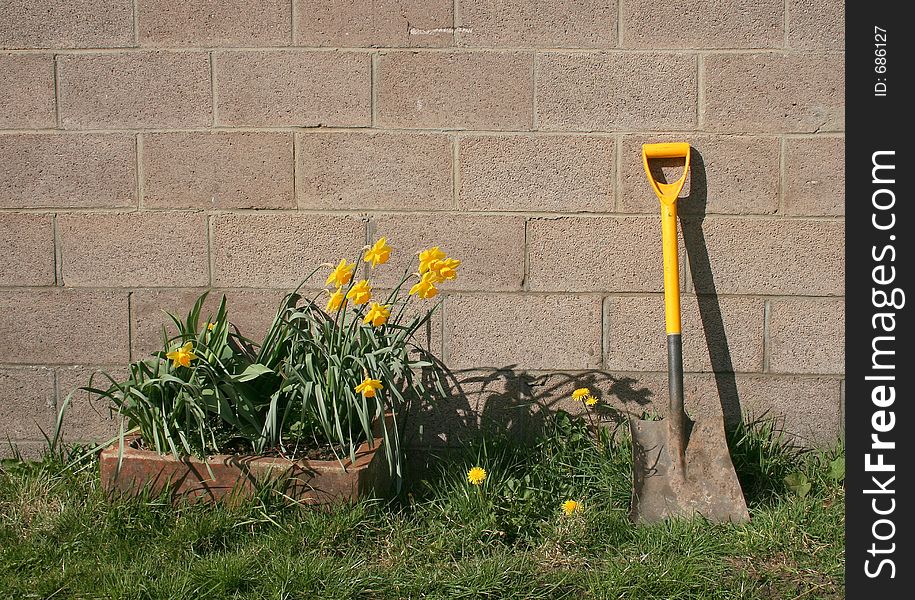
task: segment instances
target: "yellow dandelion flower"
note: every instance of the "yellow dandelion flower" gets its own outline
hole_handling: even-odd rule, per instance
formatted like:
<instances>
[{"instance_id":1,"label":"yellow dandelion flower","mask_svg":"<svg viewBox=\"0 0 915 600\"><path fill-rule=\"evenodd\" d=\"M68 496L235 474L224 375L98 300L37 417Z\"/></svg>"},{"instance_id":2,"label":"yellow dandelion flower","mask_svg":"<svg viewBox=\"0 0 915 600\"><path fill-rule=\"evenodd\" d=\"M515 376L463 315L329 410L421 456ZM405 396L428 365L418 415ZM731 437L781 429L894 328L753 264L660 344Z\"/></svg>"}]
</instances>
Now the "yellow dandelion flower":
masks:
<instances>
[{"instance_id":1,"label":"yellow dandelion flower","mask_svg":"<svg viewBox=\"0 0 915 600\"><path fill-rule=\"evenodd\" d=\"M355 267L355 263L349 263L343 258L338 265L331 272L326 281L325 285L335 285L337 288L348 284L352 279L353 271Z\"/></svg>"},{"instance_id":2,"label":"yellow dandelion flower","mask_svg":"<svg viewBox=\"0 0 915 600\"><path fill-rule=\"evenodd\" d=\"M345 301L345 295L341 287L337 287L335 291L329 295L326 307L326 312L336 312L342 307Z\"/></svg>"},{"instance_id":3,"label":"yellow dandelion flower","mask_svg":"<svg viewBox=\"0 0 915 600\"><path fill-rule=\"evenodd\" d=\"M570 516L580 508L580 503L574 500L566 500L562 505L562 510L565 515Z\"/></svg>"},{"instance_id":4,"label":"yellow dandelion flower","mask_svg":"<svg viewBox=\"0 0 915 600\"><path fill-rule=\"evenodd\" d=\"M443 260L446 258L446 254L437 246L436 246L420 252L419 257L420 262L419 267L419 273L423 274L429 271L431 265L434 261Z\"/></svg>"},{"instance_id":5,"label":"yellow dandelion flower","mask_svg":"<svg viewBox=\"0 0 915 600\"><path fill-rule=\"evenodd\" d=\"M371 398L376 395L376 391L383 388L383 386L380 380L370 378L367 375L362 382L355 387L355 392L363 394L366 398Z\"/></svg>"},{"instance_id":6,"label":"yellow dandelion flower","mask_svg":"<svg viewBox=\"0 0 915 600\"><path fill-rule=\"evenodd\" d=\"M599 403L599 399L591 395L588 395L584 400L585 405L589 407L592 407Z\"/></svg>"},{"instance_id":7,"label":"yellow dandelion flower","mask_svg":"<svg viewBox=\"0 0 915 600\"><path fill-rule=\"evenodd\" d=\"M376 327L380 326L386 323L391 314L388 306L379 304L375 302L373 302L363 321L364 324L370 324Z\"/></svg>"},{"instance_id":8,"label":"yellow dandelion flower","mask_svg":"<svg viewBox=\"0 0 915 600\"><path fill-rule=\"evenodd\" d=\"M381 237L376 242L366 253L364 258L365 262L370 262L373 268L388 261L392 250L392 248L386 244L386 237Z\"/></svg>"},{"instance_id":9,"label":"yellow dandelion flower","mask_svg":"<svg viewBox=\"0 0 915 600\"><path fill-rule=\"evenodd\" d=\"M437 295L438 291L434 284L436 283L437 279L436 275L432 272L427 272L423 274L419 282L412 286L409 292L410 295L416 294L419 297L423 299L428 299Z\"/></svg>"},{"instance_id":10,"label":"yellow dandelion flower","mask_svg":"<svg viewBox=\"0 0 915 600\"><path fill-rule=\"evenodd\" d=\"M591 395L589 388L584 387L576 389L572 393L572 398L575 400L583 400Z\"/></svg>"},{"instance_id":11,"label":"yellow dandelion flower","mask_svg":"<svg viewBox=\"0 0 915 600\"><path fill-rule=\"evenodd\" d=\"M172 360L173 368L177 368L178 366L189 367L192 360L194 360L198 357L192 352L193 345L192 342L188 342L181 347L166 354L167 359Z\"/></svg>"},{"instance_id":12,"label":"yellow dandelion flower","mask_svg":"<svg viewBox=\"0 0 915 600\"><path fill-rule=\"evenodd\" d=\"M360 280L352 286L346 295L346 299L350 300L357 306L367 303L371 298L372 291L367 280Z\"/></svg>"},{"instance_id":13,"label":"yellow dandelion flower","mask_svg":"<svg viewBox=\"0 0 915 600\"><path fill-rule=\"evenodd\" d=\"M479 486L484 482L487 476L487 472L483 468L478 466L475 466L469 470L467 474L467 479L470 484Z\"/></svg>"}]
</instances>

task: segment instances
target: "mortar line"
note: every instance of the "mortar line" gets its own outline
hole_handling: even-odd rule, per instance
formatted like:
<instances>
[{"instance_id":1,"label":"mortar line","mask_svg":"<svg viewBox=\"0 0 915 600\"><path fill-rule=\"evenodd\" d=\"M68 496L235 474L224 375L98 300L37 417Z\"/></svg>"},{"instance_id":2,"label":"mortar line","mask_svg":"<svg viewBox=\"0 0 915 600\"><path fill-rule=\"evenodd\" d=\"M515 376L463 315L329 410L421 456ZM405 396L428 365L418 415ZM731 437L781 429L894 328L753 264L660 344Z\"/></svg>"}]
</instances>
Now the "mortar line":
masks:
<instances>
[{"instance_id":1,"label":"mortar line","mask_svg":"<svg viewBox=\"0 0 915 600\"><path fill-rule=\"evenodd\" d=\"M215 269L214 263L215 259L213 250L214 246L214 230L212 225L215 214L208 214L206 220L206 234L207 264L207 273L208 277L207 282L207 288L213 288L213 276Z\"/></svg>"},{"instance_id":2,"label":"mortar line","mask_svg":"<svg viewBox=\"0 0 915 600\"><path fill-rule=\"evenodd\" d=\"M619 134L614 134L614 184L613 197L611 203L611 213L616 213L619 209L621 205L622 185L621 179L622 169L622 153L623 136Z\"/></svg>"},{"instance_id":3,"label":"mortar line","mask_svg":"<svg viewBox=\"0 0 915 600\"><path fill-rule=\"evenodd\" d=\"M783 42L783 48L787 50L789 47L789 25L790 21L789 0L784 0Z\"/></svg>"},{"instance_id":4,"label":"mortar line","mask_svg":"<svg viewBox=\"0 0 915 600\"><path fill-rule=\"evenodd\" d=\"M294 46L296 38L296 23L297 19L296 0L290 0L290 37L289 42L291 47Z\"/></svg>"},{"instance_id":5,"label":"mortar line","mask_svg":"<svg viewBox=\"0 0 915 600\"><path fill-rule=\"evenodd\" d=\"M783 137L779 137L779 161L777 193L777 202L776 215L786 216L788 213L786 203L787 200L785 190L787 179L787 163L786 158L787 146L786 141Z\"/></svg>"},{"instance_id":6,"label":"mortar line","mask_svg":"<svg viewBox=\"0 0 915 600\"><path fill-rule=\"evenodd\" d=\"M128 351L128 362L132 363L134 361L133 352L133 338L134 334L132 325L133 319L133 297L134 291L130 290L127 294L127 302L128 306L127 317Z\"/></svg>"},{"instance_id":7,"label":"mortar line","mask_svg":"<svg viewBox=\"0 0 915 600\"><path fill-rule=\"evenodd\" d=\"M59 254L60 250L59 238L57 220L57 213L53 213L51 216L53 253L52 259L53 263L54 279L54 286L57 287L62 285L62 276L59 272L60 262Z\"/></svg>"},{"instance_id":8,"label":"mortar line","mask_svg":"<svg viewBox=\"0 0 915 600\"><path fill-rule=\"evenodd\" d=\"M58 130L62 129L62 122L60 104L59 67L58 55L55 53L52 58L52 73L54 89L55 107L55 117L56 129Z\"/></svg>"},{"instance_id":9,"label":"mortar line","mask_svg":"<svg viewBox=\"0 0 915 600\"><path fill-rule=\"evenodd\" d=\"M617 5L617 12L616 33L617 41L616 48L622 48L623 44L623 36L624 32L623 19L623 4L624 0L618 0Z\"/></svg>"},{"instance_id":10,"label":"mortar line","mask_svg":"<svg viewBox=\"0 0 915 600\"><path fill-rule=\"evenodd\" d=\"M771 308L770 299L764 299L764 310L763 337L762 344L763 342L762 355L763 359L762 370L763 373L770 373L770 336L769 331Z\"/></svg>"},{"instance_id":11,"label":"mortar line","mask_svg":"<svg viewBox=\"0 0 915 600\"><path fill-rule=\"evenodd\" d=\"M292 153L293 185L293 202L296 211L300 208L299 189L299 179L298 156L300 151L298 147L299 141L299 136L293 132L292 135Z\"/></svg>"},{"instance_id":12,"label":"mortar line","mask_svg":"<svg viewBox=\"0 0 915 600\"><path fill-rule=\"evenodd\" d=\"M376 128L378 119L377 114L378 110L379 66L380 55L376 52L371 55L370 70L370 128Z\"/></svg>"},{"instance_id":13,"label":"mortar line","mask_svg":"<svg viewBox=\"0 0 915 600\"><path fill-rule=\"evenodd\" d=\"M459 197L460 191L460 137L454 134L452 137L452 208L456 210L460 210L460 199Z\"/></svg>"},{"instance_id":14,"label":"mortar line","mask_svg":"<svg viewBox=\"0 0 915 600\"><path fill-rule=\"evenodd\" d=\"M524 292L529 291L530 284L529 283L530 261L529 256L528 237L528 233L530 218L525 218L523 228L523 238L522 242L523 248L522 283L521 287Z\"/></svg>"},{"instance_id":15,"label":"mortar line","mask_svg":"<svg viewBox=\"0 0 915 600\"><path fill-rule=\"evenodd\" d=\"M57 413L59 413L60 407L59 401L60 393L60 388L58 374L58 370L54 368L49 369L52 375L52 404L51 408Z\"/></svg>"},{"instance_id":16,"label":"mortar line","mask_svg":"<svg viewBox=\"0 0 915 600\"><path fill-rule=\"evenodd\" d=\"M606 313L607 309L608 297L602 296L600 304L600 350L601 354L600 361L600 367L602 371L606 371L607 367L607 356L609 349L609 337L606 330L607 324Z\"/></svg>"},{"instance_id":17,"label":"mortar line","mask_svg":"<svg viewBox=\"0 0 915 600\"><path fill-rule=\"evenodd\" d=\"M143 168L143 134L137 132L135 139L135 151L136 169L135 171L137 199L137 210L142 209L144 205L145 189L144 181L145 175Z\"/></svg>"}]
</instances>

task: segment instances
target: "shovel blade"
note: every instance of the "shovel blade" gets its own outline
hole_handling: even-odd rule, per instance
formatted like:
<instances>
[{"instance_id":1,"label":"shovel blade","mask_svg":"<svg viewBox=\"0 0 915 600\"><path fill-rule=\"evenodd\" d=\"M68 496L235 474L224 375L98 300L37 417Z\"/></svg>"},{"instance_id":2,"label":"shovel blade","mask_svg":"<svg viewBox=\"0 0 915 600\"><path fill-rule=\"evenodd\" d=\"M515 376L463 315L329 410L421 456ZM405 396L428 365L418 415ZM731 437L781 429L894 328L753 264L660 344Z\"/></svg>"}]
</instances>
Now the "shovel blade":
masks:
<instances>
[{"instance_id":1,"label":"shovel blade","mask_svg":"<svg viewBox=\"0 0 915 600\"><path fill-rule=\"evenodd\" d=\"M700 418L687 426L688 435L683 467L676 455L676 442L668 420L652 421L629 419L633 450L633 485L630 518L634 523L654 523L673 517L691 517L698 514L714 522L744 522L750 520L746 502L729 453L722 418Z\"/></svg>"}]
</instances>

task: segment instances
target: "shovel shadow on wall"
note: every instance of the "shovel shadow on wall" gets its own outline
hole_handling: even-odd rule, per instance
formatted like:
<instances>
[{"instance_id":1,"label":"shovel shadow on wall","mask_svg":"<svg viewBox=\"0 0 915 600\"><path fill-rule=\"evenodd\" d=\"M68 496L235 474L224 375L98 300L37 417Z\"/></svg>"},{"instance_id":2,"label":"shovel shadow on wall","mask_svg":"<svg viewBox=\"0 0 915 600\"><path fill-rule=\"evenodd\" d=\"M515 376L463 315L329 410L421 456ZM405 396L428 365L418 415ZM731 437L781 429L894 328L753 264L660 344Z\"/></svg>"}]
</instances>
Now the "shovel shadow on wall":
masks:
<instances>
[{"instance_id":1,"label":"shovel shadow on wall","mask_svg":"<svg viewBox=\"0 0 915 600\"><path fill-rule=\"evenodd\" d=\"M693 291L696 295L699 312L726 429L731 430L741 421L742 411L734 369L711 262L703 229L708 202L706 169L701 153L693 146L690 161L689 194L678 201L679 223ZM655 160L649 165L653 175L661 182L677 179L679 172L671 177L671 168L682 169L682 160Z\"/></svg>"}]
</instances>

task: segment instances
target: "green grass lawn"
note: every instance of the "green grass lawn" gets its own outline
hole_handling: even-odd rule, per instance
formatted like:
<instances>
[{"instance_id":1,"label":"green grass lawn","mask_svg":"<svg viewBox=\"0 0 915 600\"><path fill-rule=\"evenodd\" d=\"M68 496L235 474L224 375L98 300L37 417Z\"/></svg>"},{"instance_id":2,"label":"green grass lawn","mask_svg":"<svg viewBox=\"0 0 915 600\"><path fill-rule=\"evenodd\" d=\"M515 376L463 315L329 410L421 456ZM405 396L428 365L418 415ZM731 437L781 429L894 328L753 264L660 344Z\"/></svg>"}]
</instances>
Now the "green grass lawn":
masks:
<instances>
[{"instance_id":1,"label":"green grass lawn","mask_svg":"<svg viewBox=\"0 0 915 600\"><path fill-rule=\"evenodd\" d=\"M96 463L84 461L77 469L65 469L59 457L38 463L4 461L0 473L0 598L252 598L342 599L347 598L634 598L842 598L844 594L844 491L840 477L844 451L799 452L779 441L769 422L757 423L733 434L732 452L750 505L752 521L745 525L715 525L699 519L636 528L627 521L631 478L628 440L622 431L603 431L595 441L584 424L561 414L534 445L521 445L489 435L460 452L435 461L435 469L390 503L369 502L323 510L287 505L267 489L251 503L237 507L173 506L159 498L108 503L100 491ZM487 478L479 488L466 482L467 470L475 464L487 469ZM810 486L785 484L784 477L803 472ZM560 505L570 499L582 502L578 511L565 516Z\"/></svg>"}]
</instances>

